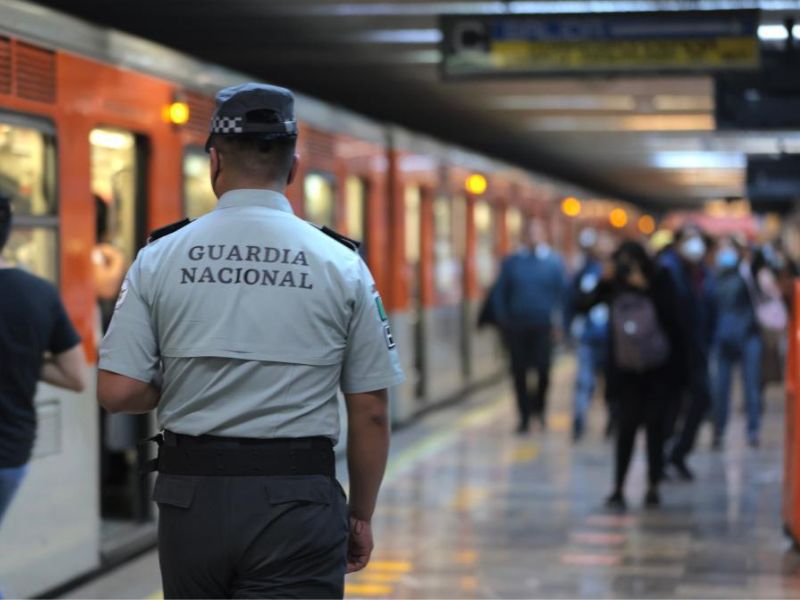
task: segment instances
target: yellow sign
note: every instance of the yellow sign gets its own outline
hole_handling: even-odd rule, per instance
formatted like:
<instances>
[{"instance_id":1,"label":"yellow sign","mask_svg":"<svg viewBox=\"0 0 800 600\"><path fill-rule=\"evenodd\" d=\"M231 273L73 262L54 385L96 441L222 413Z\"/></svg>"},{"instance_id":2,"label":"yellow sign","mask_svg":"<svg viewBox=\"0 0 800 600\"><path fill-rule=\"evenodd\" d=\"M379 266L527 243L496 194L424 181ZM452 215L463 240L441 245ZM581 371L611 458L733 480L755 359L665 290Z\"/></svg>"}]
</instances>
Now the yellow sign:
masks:
<instances>
[{"instance_id":1,"label":"yellow sign","mask_svg":"<svg viewBox=\"0 0 800 600\"><path fill-rule=\"evenodd\" d=\"M553 71L654 70L683 68L687 70L695 70L721 68L756 68L759 64L759 41L750 37L721 39L675 39L557 42L513 40L493 42L489 56L493 67L499 71Z\"/></svg>"}]
</instances>

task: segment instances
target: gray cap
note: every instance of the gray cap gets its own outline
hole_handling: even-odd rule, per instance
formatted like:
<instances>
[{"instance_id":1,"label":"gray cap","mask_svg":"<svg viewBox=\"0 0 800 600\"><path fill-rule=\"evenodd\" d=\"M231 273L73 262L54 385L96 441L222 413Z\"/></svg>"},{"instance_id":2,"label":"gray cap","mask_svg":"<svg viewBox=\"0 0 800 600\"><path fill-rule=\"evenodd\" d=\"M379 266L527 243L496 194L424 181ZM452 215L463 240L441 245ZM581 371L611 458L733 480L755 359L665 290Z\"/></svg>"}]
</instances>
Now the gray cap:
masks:
<instances>
[{"instance_id":1,"label":"gray cap","mask_svg":"<svg viewBox=\"0 0 800 600\"><path fill-rule=\"evenodd\" d=\"M216 96L216 108L210 123L210 135L206 145L206 151L210 148L210 136L215 134L232 135L242 134L259 136L265 139L274 139L297 136L298 130L294 112L294 97L289 89L260 83L247 83L220 90Z\"/></svg>"}]
</instances>

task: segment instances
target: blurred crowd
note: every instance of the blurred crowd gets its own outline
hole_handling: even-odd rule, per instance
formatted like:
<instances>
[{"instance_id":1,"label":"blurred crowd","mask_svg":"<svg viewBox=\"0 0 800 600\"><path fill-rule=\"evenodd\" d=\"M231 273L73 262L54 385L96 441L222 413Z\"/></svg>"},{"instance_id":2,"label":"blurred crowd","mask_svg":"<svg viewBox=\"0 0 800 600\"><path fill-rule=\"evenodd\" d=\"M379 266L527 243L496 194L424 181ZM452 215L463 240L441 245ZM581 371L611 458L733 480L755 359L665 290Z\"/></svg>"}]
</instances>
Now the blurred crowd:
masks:
<instances>
[{"instance_id":1,"label":"blurred crowd","mask_svg":"<svg viewBox=\"0 0 800 600\"><path fill-rule=\"evenodd\" d=\"M662 230L648 240L615 239L610 232L586 228L579 232L580 260L572 271L551 244L543 222L532 221L526 246L505 260L481 314L481 322L496 325L508 350L519 415L518 433L526 435L532 422L546 428L547 395L553 351L562 339L575 349L577 364L574 390L572 432L576 444L586 435L589 406L601 382L607 413L605 435L615 439L615 469L608 507L626 508L625 482L639 429L646 433L648 484L644 505L657 507L661 501L659 485L665 478L694 479L689 459L704 423L711 423L713 449L724 449L735 371L740 371L747 440L753 449L760 446L766 386L783 382L788 324L794 283L799 270L778 241L757 243L737 234L712 237L695 224L687 224L675 232ZM535 372L535 386L531 387L530 372Z\"/></svg>"}]
</instances>

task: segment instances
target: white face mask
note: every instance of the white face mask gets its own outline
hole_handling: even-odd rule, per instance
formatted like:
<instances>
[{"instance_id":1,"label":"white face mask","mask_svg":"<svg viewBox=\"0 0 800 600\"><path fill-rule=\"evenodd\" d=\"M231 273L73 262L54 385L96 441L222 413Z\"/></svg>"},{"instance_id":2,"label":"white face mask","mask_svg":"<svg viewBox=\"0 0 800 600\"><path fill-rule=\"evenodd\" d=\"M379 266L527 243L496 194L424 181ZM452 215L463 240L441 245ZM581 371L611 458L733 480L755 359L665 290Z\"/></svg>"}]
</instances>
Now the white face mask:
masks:
<instances>
[{"instance_id":1,"label":"white face mask","mask_svg":"<svg viewBox=\"0 0 800 600\"><path fill-rule=\"evenodd\" d=\"M681 255L690 262L697 263L703 259L706 251L706 245L702 238L697 236L693 236L682 242L679 249Z\"/></svg>"}]
</instances>

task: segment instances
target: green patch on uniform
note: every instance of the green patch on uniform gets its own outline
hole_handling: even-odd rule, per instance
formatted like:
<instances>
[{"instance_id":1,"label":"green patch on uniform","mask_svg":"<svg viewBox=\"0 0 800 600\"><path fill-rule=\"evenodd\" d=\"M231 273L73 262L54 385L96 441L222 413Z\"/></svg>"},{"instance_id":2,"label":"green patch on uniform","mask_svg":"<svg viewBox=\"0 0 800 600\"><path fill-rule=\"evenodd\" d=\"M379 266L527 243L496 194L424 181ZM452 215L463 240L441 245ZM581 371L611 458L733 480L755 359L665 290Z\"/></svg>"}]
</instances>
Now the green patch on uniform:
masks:
<instances>
[{"instance_id":1,"label":"green patch on uniform","mask_svg":"<svg viewBox=\"0 0 800 600\"><path fill-rule=\"evenodd\" d=\"M375 296L375 300L378 312L381 320L383 321L387 321L388 317L383 304L382 300L380 296Z\"/></svg>"}]
</instances>

